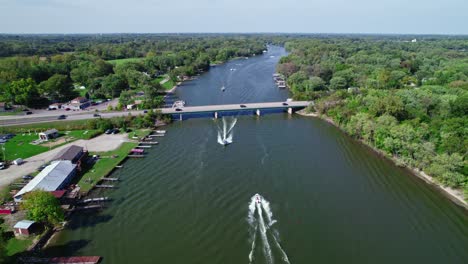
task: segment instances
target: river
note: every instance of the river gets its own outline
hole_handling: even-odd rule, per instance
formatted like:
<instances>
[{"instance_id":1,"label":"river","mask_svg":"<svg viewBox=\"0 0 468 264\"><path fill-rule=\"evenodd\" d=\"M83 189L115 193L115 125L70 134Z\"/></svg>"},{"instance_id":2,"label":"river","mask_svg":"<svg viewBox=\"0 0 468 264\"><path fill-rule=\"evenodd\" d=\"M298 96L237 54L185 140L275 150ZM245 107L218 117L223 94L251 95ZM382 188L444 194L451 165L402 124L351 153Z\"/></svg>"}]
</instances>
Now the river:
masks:
<instances>
[{"instance_id":1,"label":"river","mask_svg":"<svg viewBox=\"0 0 468 264\"><path fill-rule=\"evenodd\" d=\"M217 124L212 119L191 119L174 123L167 127L168 132L144 159L130 159L113 175L122 179L118 189L102 192L113 200L105 210L95 214L74 215L69 228L59 234L55 242L45 251L49 255L103 255L103 263L198 263L202 264L283 263L468 263L468 214L437 191L406 171L381 158L331 125L319 119L285 114L273 114L262 116L241 116L233 129L233 144L224 147L217 143ZM273 83L271 76L279 59L286 52L281 48L271 46L267 54L248 59L240 59L215 67L195 80L184 84L175 93L190 105L279 101L288 98L287 91L278 89ZM223 93L219 88L224 85L227 90Z\"/></svg>"}]
</instances>

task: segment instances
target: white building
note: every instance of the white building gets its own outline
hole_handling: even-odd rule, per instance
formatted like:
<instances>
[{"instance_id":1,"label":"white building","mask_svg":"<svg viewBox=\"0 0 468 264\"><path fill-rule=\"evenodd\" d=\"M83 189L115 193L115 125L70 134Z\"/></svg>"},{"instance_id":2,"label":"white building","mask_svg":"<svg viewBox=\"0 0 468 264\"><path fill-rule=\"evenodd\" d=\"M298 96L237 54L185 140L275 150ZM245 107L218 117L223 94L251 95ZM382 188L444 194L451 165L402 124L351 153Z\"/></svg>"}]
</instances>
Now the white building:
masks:
<instances>
[{"instance_id":1,"label":"white building","mask_svg":"<svg viewBox=\"0 0 468 264\"><path fill-rule=\"evenodd\" d=\"M35 190L54 191L58 190L66 186L71 180L74 176L76 172L76 165L68 160L61 161L55 161L45 168L36 176L14 196L15 201L20 202L24 194Z\"/></svg>"}]
</instances>

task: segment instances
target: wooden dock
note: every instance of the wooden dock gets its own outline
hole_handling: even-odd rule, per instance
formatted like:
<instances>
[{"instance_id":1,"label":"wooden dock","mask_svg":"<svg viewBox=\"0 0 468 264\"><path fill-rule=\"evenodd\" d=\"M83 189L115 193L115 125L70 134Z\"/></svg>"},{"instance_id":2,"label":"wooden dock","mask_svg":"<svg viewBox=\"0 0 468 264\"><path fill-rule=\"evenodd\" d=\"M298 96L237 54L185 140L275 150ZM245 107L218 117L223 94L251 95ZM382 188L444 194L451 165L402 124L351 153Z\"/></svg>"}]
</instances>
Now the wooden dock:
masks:
<instances>
[{"instance_id":1,"label":"wooden dock","mask_svg":"<svg viewBox=\"0 0 468 264\"><path fill-rule=\"evenodd\" d=\"M102 178L103 181L119 181L119 178Z\"/></svg>"},{"instance_id":2,"label":"wooden dock","mask_svg":"<svg viewBox=\"0 0 468 264\"><path fill-rule=\"evenodd\" d=\"M83 206L78 206L72 209L72 211L87 210L95 209L99 209L103 208L103 206L99 204L95 205L91 205Z\"/></svg>"},{"instance_id":3,"label":"wooden dock","mask_svg":"<svg viewBox=\"0 0 468 264\"><path fill-rule=\"evenodd\" d=\"M164 134L155 134L153 135L149 135L149 137L152 137L150 138L155 137L163 137L166 135Z\"/></svg>"},{"instance_id":4,"label":"wooden dock","mask_svg":"<svg viewBox=\"0 0 468 264\"><path fill-rule=\"evenodd\" d=\"M156 141L141 141L137 143L142 144L155 145L160 144Z\"/></svg>"},{"instance_id":5,"label":"wooden dock","mask_svg":"<svg viewBox=\"0 0 468 264\"><path fill-rule=\"evenodd\" d=\"M95 264L100 262L101 258L102 257L98 256L72 256L70 257L57 257L47 258L27 257L23 257L19 260L23 262L21 263L44 263L65 264Z\"/></svg>"},{"instance_id":6,"label":"wooden dock","mask_svg":"<svg viewBox=\"0 0 468 264\"><path fill-rule=\"evenodd\" d=\"M93 202L106 201L111 200L107 197L100 197L98 198L92 198L86 199L82 201L79 202L81 203L89 203Z\"/></svg>"},{"instance_id":7,"label":"wooden dock","mask_svg":"<svg viewBox=\"0 0 468 264\"><path fill-rule=\"evenodd\" d=\"M115 186L113 185L95 185L96 188L115 188Z\"/></svg>"},{"instance_id":8,"label":"wooden dock","mask_svg":"<svg viewBox=\"0 0 468 264\"><path fill-rule=\"evenodd\" d=\"M128 155L129 158L143 158L146 156L144 155Z\"/></svg>"},{"instance_id":9,"label":"wooden dock","mask_svg":"<svg viewBox=\"0 0 468 264\"><path fill-rule=\"evenodd\" d=\"M153 146L149 145L140 145L135 148L150 148Z\"/></svg>"}]
</instances>

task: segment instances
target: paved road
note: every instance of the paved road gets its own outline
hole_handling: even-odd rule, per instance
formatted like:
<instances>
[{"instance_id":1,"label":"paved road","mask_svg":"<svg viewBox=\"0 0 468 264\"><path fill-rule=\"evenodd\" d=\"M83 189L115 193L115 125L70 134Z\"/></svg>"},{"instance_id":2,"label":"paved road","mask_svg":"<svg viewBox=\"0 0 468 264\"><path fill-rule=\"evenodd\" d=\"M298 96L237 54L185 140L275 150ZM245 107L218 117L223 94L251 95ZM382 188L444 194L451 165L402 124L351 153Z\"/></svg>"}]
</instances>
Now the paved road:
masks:
<instances>
[{"instance_id":1,"label":"paved road","mask_svg":"<svg viewBox=\"0 0 468 264\"><path fill-rule=\"evenodd\" d=\"M248 110L280 108L297 107L306 107L312 102L302 101L295 101L293 102L288 102L287 105L283 105L284 102L253 103L243 104L246 107L241 107L240 104L218 105L196 106L183 107L180 112L173 108L164 108L158 109L164 114L172 114L195 113L205 112L224 111ZM58 116L64 113L52 113L51 111L41 114L22 116L6 116L0 117L0 126L20 125L27 124L48 122L55 121L59 121ZM67 118L63 120L78 120L93 119L95 112L79 111L81 112L66 112ZM124 111L120 112L99 113L102 118L110 118L120 116L125 116L129 114L134 115L143 114L143 111Z\"/></svg>"}]
</instances>

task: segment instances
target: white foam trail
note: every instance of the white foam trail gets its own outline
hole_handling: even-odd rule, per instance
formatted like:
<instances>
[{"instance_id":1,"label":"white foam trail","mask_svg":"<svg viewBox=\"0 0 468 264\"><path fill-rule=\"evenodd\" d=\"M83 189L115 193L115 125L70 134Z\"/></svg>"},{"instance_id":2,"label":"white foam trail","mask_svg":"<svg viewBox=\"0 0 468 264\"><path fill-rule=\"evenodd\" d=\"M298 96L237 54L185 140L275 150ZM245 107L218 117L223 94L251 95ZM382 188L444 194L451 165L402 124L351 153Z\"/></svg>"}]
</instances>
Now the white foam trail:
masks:
<instances>
[{"instance_id":1,"label":"white foam trail","mask_svg":"<svg viewBox=\"0 0 468 264\"><path fill-rule=\"evenodd\" d=\"M255 248L256 235L257 231L257 226L255 226L255 227L252 240L251 250L249 254L249 263L252 263L253 261L253 256Z\"/></svg>"},{"instance_id":2,"label":"white foam trail","mask_svg":"<svg viewBox=\"0 0 468 264\"><path fill-rule=\"evenodd\" d=\"M226 145L226 143L230 143L229 144L233 142L233 129L235 125L237 122L237 118L232 119L234 120L230 124L224 116L222 119L222 129L221 127L217 125L218 131L217 142L222 145Z\"/></svg>"},{"instance_id":3,"label":"white foam trail","mask_svg":"<svg viewBox=\"0 0 468 264\"><path fill-rule=\"evenodd\" d=\"M267 259L267 263L273 263L273 258L270 245L267 237L265 223L262 214L262 209L259 203L257 203L257 207L259 218L259 224L261 237L263 241L264 246L264 250L265 256Z\"/></svg>"},{"instance_id":4,"label":"white foam trail","mask_svg":"<svg viewBox=\"0 0 468 264\"><path fill-rule=\"evenodd\" d=\"M271 227L275 222L276 224L277 220L273 219L273 214L270 207L270 203L262 197L261 202L262 207L264 210L267 217L268 223L268 227ZM287 263L290 264L288 257L286 253L282 248L277 238L277 235L274 234L278 232L273 232L272 236L276 246L279 250L282 255L282 259ZM277 230L272 230L275 231Z\"/></svg>"}]
</instances>

